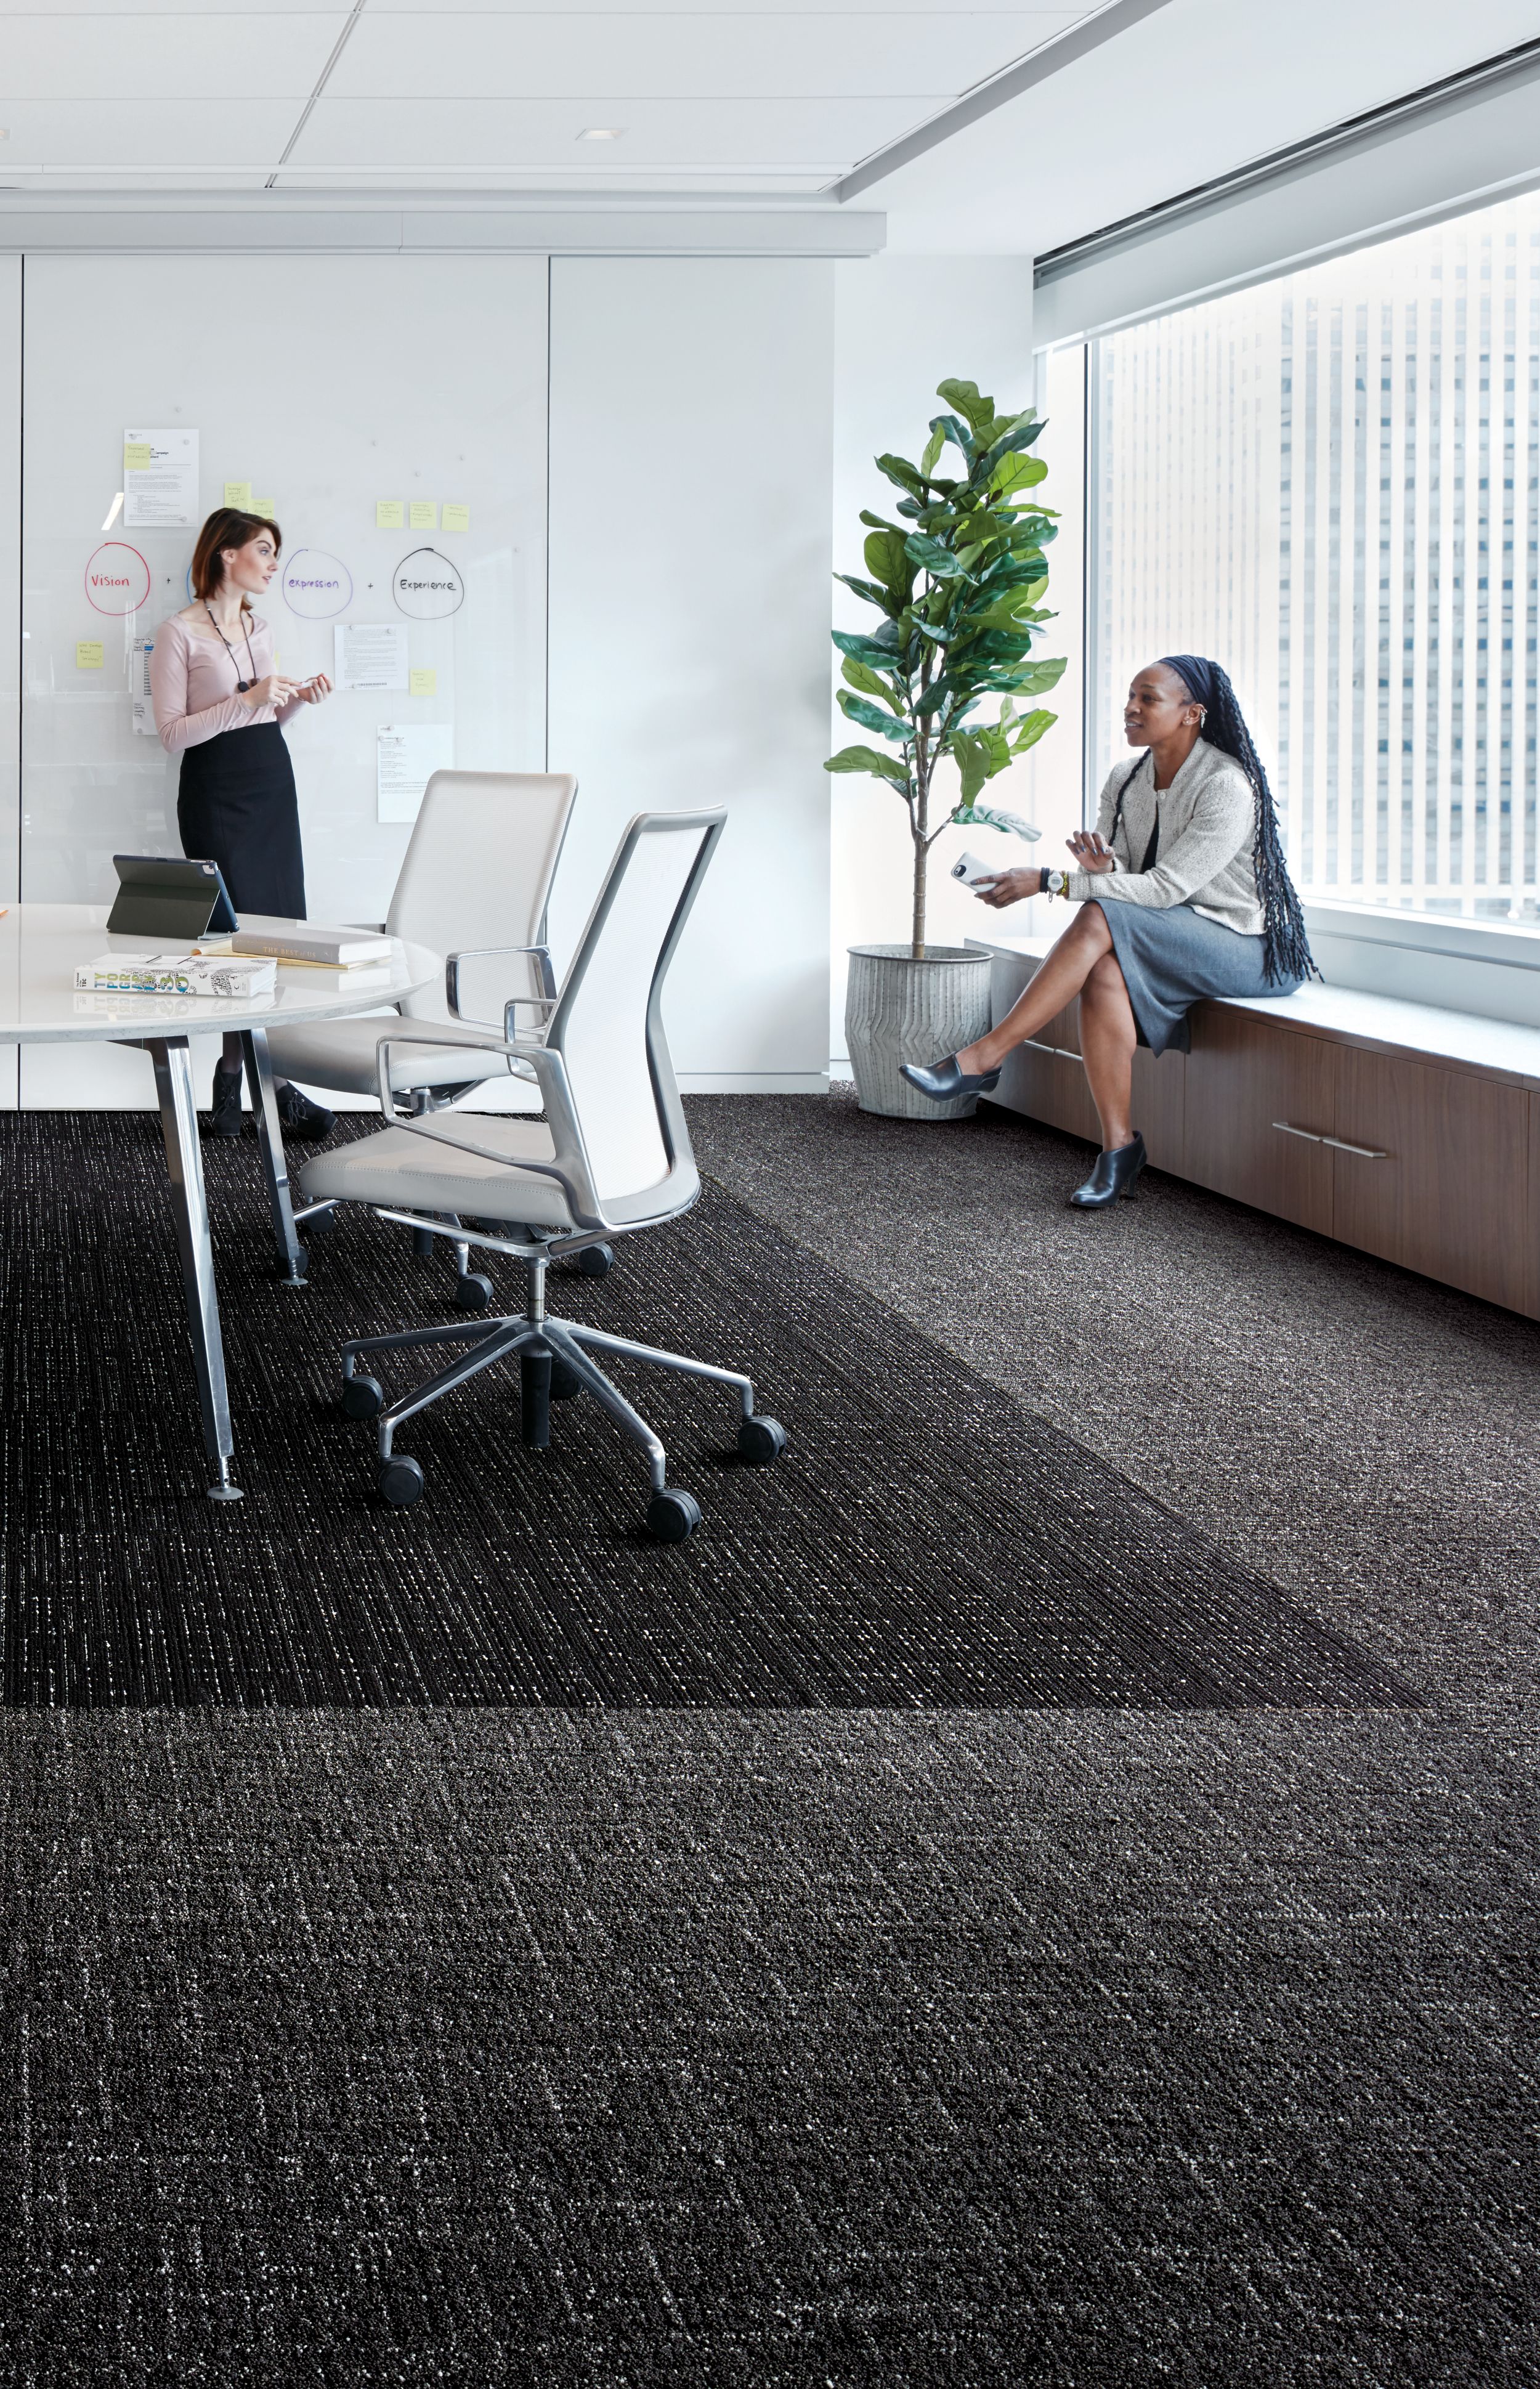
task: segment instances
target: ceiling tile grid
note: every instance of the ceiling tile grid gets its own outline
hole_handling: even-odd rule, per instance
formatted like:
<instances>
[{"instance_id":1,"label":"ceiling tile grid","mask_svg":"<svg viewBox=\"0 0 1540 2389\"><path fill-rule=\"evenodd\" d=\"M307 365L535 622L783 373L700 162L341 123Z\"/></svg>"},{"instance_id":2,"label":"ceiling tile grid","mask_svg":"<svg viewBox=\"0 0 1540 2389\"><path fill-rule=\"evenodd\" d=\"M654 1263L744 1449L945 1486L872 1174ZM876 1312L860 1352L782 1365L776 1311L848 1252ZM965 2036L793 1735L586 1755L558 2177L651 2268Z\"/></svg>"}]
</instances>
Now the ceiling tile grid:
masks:
<instances>
[{"instance_id":1,"label":"ceiling tile grid","mask_svg":"<svg viewBox=\"0 0 1540 2389\"><path fill-rule=\"evenodd\" d=\"M1092 12L1085 6L894 6L889 0L853 0L826 11L783 0L689 0L665 8L632 0L529 8L484 0L425 6L422 0L290 0L261 13L236 0L53 1L46 10L0 0L0 186L103 188L118 175L140 187L160 175L171 189L213 176L294 188L344 180L375 187L626 189L818 191Z\"/></svg>"}]
</instances>

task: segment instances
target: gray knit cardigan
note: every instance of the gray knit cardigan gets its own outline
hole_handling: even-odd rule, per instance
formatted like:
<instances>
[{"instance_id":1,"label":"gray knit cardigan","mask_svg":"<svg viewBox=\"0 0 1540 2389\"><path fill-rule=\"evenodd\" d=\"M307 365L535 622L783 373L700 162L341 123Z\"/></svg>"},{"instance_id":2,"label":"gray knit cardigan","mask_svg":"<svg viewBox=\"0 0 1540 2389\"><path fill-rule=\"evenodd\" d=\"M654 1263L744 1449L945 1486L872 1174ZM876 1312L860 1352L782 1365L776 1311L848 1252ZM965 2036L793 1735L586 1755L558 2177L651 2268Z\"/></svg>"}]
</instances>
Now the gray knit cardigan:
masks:
<instances>
[{"instance_id":1,"label":"gray knit cardigan","mask_svg":"<svg viewBox=\"0 0 1540 2389\"><path fill-rule=\"evenodd\" d=\"M1070 871L1066 894L1072 900L1112 899L1164 910L1182 903L1243 935L1260 936L1265 926L1253 862L1257 798L1243 770L1234 760L1200 737L1172 782L1158 797L1160 833L1157 859L1149 873L1139 872L1158 810L1149 754L1126 790L1112 872ZM1133 766L1125 759L1110 773L1101 796L1097 827L1103 839L1111 839L1117 793Z\"/></svg>"}]
</instances>

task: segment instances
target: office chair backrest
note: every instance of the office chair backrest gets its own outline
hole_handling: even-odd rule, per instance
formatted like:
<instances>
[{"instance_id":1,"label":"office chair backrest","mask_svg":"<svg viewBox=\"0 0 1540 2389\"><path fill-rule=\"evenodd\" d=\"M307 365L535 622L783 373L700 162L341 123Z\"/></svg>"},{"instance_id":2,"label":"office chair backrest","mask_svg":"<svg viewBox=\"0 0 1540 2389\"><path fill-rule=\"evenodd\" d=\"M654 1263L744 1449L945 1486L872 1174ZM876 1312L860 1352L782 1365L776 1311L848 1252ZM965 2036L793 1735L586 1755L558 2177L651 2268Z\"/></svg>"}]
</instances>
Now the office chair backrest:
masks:
<instances>
[{"instance_id":1,"label":"office chair backrest","mask_svg":"<svg viewBox=\"0 0 1540 2389\"><path fill-rule=\"evenodd\" d=\"M637 814L625 830L568 973L545 1041L561 1052L600 1201L617 1219L649 1217L683 1207L698 1190L694 1156L662 1024L661 991L682 930L726 822L725 811Z\"/></svg>"},{"instance_id":2,"label":"office chair backrest","mask_svg":"<svg viewBox=\"0 0 1540 2389\"><path fill-rule=\"evenodd\" d=\"M578 786L573 774L439 771L429 779L392 897L387 926L390 933L444 953L534 943L542 939L548 898ZM512 957L500 963L467 965L461 1003L466 1015L501 1026L503 1005L511 996L542 991L527 960ZM442 1021L450 1017L442 983L438 982L402 1003L404 1016ZM539 1014L520 1013L521 1028L538 1023Z\"/></svg>"}]
</instances>

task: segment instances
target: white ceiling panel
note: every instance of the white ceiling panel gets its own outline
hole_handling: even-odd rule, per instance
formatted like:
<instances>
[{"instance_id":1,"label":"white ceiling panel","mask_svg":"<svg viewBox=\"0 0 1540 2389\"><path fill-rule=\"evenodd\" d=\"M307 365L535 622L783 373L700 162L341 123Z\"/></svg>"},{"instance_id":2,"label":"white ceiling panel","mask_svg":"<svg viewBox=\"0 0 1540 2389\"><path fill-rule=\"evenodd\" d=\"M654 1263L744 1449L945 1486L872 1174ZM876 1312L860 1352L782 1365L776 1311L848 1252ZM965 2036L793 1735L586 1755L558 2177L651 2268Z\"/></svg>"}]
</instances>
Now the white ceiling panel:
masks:
<instances>
[{"instance_id":1,"label":"white ceiling panel","mask_svg":"<svg viewBox=\"0 0 1540 2389\"><path fill-rule=\"evenodd\" d=\"M4 103L7 137L0 147L0 181L25 173L74 172L99 176L162 169L172 173L243 172L276 163L297 119L294 102L252 99L234 109L199 101L141 101L131 107L105 101Z\"/></svg>"},{"instance_id":2,"label":"white ceiling panel","mask_svg":"<svg viewBox=\"0 0 1540 2389\"><path fill-rule=\"evenodd\" d=\"M327 13L297 17L276 35L273 19L252 13L203 16L121 15L92 20L36 15L8 17L0 46L0 111L19 100L152 100L297 97L302 101L313 89L348 17L335 4Z\"/></svg>"},{"instance_id":3,"label":"white ceiling panel","mask_svg":"<svg viewBox=\"0 0 1540 2389\"><path fill-rule=\"evenodd\" d=\"M901 133L947 96L906 100L617 101L613 96L546 101L442 100L375 102L323 96L316 104L289 162L295 168L363 170L375 172L488 170L508 172L576 167L606 178L643 169L712 166L739 172L802 167L837 172ZM580 132L595 124L624 127L622 140L578 147Z\"/></svg>"},{"instance_id":4,"label":"white ceiling panel","mask_svg":"<svg viewBox=\"0 0 1540 2389\"><path fill-rule=\"evenodd\" d=\"M1292 0L1283 40L1274 0L1170 0L1154 16L863 190L859 202L887 211L890 247L905 250L1041 252L1225 173L1237 166L1540 34L1540 0L1486 0L1457 11L1434 0Z\"/></svg>"},{"instance_id":5,"label":"white ceiling panel","mask_svg":"<svg viewBox=\"0 0 1540 2389\"><path fill-rule=\"evenodd\" d=\"M524 6L510 6L507 0L366 0L365 15L370 19L400 13L442 16L463 13L514 19L555 15L566 17L618 14L645 19L720 17L732 21L762 16L802 20L809 42L835 19L857 16L872 27L874 19L898 21L910 16L966 16L991 12L979 6L979 0L838 0L838 5L821 9L807 0L669 0L661 7L655 0L565 0L558 9L550 1L528 0ZM1040 13L1071 16L1075 20L1096 12L1096 6L1080 6L1069 0L1066 8L1046 6ZM1024 13L1020 7L1003 7L998 13L1007 21ZM232 0L232 5L247 5L247 0Z\"/></svg>"},{"instance_id":6,"label":"white ceiling panel","mask_svg":"<svg viewBox=\"0 0 1540 2389\"><path fill-rule=\"evenodd\" d=\"M440 170L416 175L394 172L385 187L378 173L301 172L286 167L275 178L274 188L289 194L363 193L408 203L416 198L459 193L491 193L603 198L622 211L633 195L727 198L750 197L775 199L816 197L829 188L828 171L800 173L761 171L748 175L705 168L693 174L686 172L630 173L624 178L624 196L617 197L614 179L546 169L524 174L492 172L453 173Z\"/></svg>"},{"instance_id":7,"label":"white ceiling panel","mask_svg":"<svg viewBox=\"0 0 1540 2389\"><path fill-rule=\"evenodd\" d=\"M326 86L335 97L578 97L593 91L651 98L910 97L941 90L954 95L998 71L1075 21L1071 11L1012 14L959 13L897 16L877 27L870 17L833 16L816 23L789 16L557 15L391 14L360 19Z\"/></svg>"}]
</instances>

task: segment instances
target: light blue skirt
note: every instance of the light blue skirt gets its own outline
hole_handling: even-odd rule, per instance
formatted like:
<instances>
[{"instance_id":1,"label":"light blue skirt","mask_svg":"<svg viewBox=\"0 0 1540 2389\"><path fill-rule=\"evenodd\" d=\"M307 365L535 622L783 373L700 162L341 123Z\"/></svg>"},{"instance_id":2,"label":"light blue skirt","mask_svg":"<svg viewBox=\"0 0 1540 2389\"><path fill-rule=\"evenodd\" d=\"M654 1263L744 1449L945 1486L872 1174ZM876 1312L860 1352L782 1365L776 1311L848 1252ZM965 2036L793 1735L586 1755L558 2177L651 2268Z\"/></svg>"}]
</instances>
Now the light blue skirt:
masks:
<instances>
[{"instance_id":1,"label":"light blue skirt","mask_svg":"<svg viewBox=\"0 0 1540 2389\"><path fill-rule=\"evenodd\" d=\"M1095 898L1106 920L1133 1010L1139 1041L1158 1054L1169 1049L1186 1052L1191 1043L1187 1014L1193 1002L1215 997L1281 997L1292 993L1302 982L1297 977L1271 983L1265 977L1263 937L1241 934L1182 904L1165 909Z\"/></svg>"}]
</instances>

